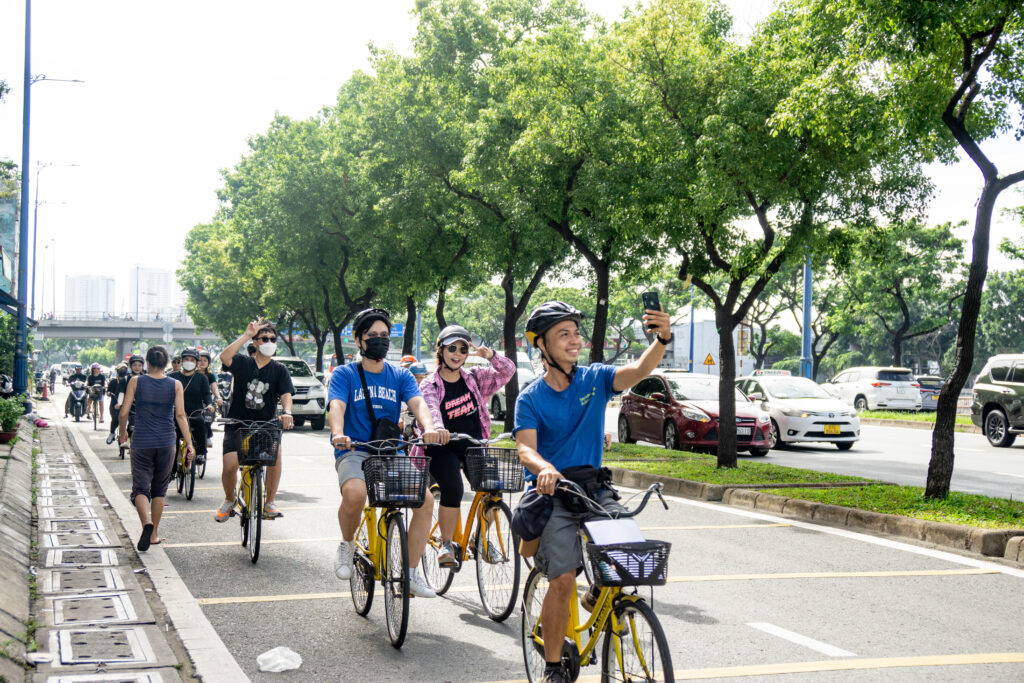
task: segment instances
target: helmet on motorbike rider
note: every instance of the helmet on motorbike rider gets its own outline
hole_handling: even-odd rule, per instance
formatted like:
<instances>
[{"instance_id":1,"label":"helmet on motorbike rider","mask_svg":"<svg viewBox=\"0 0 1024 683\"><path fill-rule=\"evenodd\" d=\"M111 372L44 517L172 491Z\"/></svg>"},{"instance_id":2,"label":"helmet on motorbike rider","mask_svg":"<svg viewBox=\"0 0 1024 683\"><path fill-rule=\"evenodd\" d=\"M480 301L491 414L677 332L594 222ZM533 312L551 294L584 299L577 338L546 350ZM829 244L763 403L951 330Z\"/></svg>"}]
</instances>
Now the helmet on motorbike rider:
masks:
<instances>
[{"instance_id":1,"label":"helmet on motorbike rider","mask_svg":"<svg viewBox=\"0 0 1024 683\"><path fill-rule=\"evenodd\" d=\"M137 354L131 356L128 362L129 368L137 362L138 363L142 364L144 370L145 365L145 361L143 357Z\"/></svg>"},{"instance_id":2,"label":"helmet on motorbike rider","mask_svg":"<svg viewBox=\"0 0 1024 683\"><path fill-rule=\"evenodd\" d=\"M180 353L180 357L183 362L186 357L190 357L198 361L200 354L196 349L192 348L186 348Z\"/></svg>"},{"instance_id":3,"label":"helmet on motorbike rider","mask_svg":"<svg viewBox=\"0 0 1024 683\"><path fill-rule=\"evenodd\" d=\"M401 367L409 368L413 364L417 362L417 358L413 355L407 354L402 357L400 362Z\"/></svg>"},{"instance_id":4,"label":"helmet on motorbike rider","mask_svg":"<svg viewBox=\"0 0 1024 683\"><path fill-rule=\"evenodd\" d=\"M212 355L208 350L202 349L203 350L199 350L199 354L200 358L205 358L209 361L212 362Z\"/></svg>"}]
</instances>

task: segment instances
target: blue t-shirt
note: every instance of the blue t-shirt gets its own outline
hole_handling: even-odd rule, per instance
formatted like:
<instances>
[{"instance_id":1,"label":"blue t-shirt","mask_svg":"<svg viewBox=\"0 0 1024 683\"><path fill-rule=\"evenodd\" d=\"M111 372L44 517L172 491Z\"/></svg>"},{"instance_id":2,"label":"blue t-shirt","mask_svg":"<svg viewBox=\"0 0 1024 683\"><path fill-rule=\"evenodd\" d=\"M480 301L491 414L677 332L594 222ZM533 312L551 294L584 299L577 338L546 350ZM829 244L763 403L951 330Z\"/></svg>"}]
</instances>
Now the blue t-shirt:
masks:
<instances>
[{"instance_id":1,"label":"blue t-shirt","mask_svg":"<svg viewBox=\"0 0 1024 683\"><path fill-rule=\"evenodd\" d=\"M604 443L604 424L607 402L616 392L612 388L617 367L602 364L578 367L572 383L562 392L555 391L542 379L532 383L519 395L516 403L514 433L524 429L536 429L538 453L560 471L569 467L587 465L601 467ZM527 470L526 477L528 481L535 481L537 476Z\"/></svg>"},{"instance_id":2,"label":"blue t-shirt","mask_svg":"<svg viewBox=\"0 0 1024 683\"><path fill-rule=\"evenodd\" d=\"M373 426L367 411L362 384L356 362L336 368L332 373L328 389L328 403L336 398L346 403L344 433L353 440L365 442L370 440ZM374 373L364 370L367 386L371 395L374 414L377 419L387 418L397 423L399 419L401 404L421 394L414 377L408 370L385 363L382 372ZM346 451L335 449L335 459L341 457Z\"/></svg>"}]
</instances>

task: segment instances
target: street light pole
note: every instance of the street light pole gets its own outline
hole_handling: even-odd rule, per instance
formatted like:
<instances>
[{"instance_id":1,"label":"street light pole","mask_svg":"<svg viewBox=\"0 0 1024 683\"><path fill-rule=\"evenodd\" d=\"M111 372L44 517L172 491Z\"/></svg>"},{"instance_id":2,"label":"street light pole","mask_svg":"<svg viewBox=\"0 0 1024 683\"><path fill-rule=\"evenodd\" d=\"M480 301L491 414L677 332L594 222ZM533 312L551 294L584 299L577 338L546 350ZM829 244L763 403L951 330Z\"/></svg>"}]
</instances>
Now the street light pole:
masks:
<instances>
[{"instance_id":1,"label":"street light pole","mask_svg":"<svg viewBox=\"0 0 1024 683\"><path fill-rule=\"evenodd\" d=\"M27 286L27 258L28 226L26 209L28 205L29 187L29 178L28 174L29 154L31 98L31 0L26 0L23 111L23 127L21 177L21 195L19 227L18 281L17 292L19 301L15 345L13 389L16 394L27 394L28 382L27 357L27 316L25 291ZM25 399L25 412L30 412L32 407L31 402Z\"/></svg>"},{"instance_id":2,"label":"street light pole","mask_svg":"<svg viewBox=\"0 0 1024 683\"><path fill-rule=\"evenodd\" d=\"M35 299L36 285L37 255L38 217L40 176L41 170L55 164L49 163L44 163L37 160L37 167L33 216L32 241L32 258L31 311L30 317L35 320ZM62 165L76 168L79 164L62 164ZM45 300L43 304L45 307Z\"/></svg>"}]
</instances>

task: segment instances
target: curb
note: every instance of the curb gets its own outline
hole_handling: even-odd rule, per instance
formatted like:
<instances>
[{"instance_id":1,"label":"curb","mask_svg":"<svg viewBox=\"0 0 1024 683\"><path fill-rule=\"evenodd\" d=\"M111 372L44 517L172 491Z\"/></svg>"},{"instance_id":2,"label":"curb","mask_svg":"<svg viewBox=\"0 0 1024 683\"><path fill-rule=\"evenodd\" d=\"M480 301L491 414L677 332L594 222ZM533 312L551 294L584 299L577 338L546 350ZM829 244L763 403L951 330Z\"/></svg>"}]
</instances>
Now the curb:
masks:
<instances>
[{"instance_id":1,"label":"curb","mask_svg":"<svg viewBox=\"0 0 1024 683\"><path fill-rule=\"evenodd\" d=\"M163 548L151 547L149 551L136 555L147 571L155 589L180 640L192 662L195 675L205 681L233 683L248 683L249 679L230 652L183 581ZM130 538L138 537L142 529L135 508L121 491L118 484L78 430L66 425L60 422L91 471L99 487Z\"/></svg>"},{"instance_id":2,"label":"curb","mask_svg":"<svg viewBox=\"0 0 1024 683\"><path fill-rule=\"evenodd\" d=\"M657 481L663 484L665 493L756 510L821 524L880 535L898 536L955 550L991 557L1003 558L1024 567L1024 530L993 530L918 519L775 495L755 489L793 487L793 484L779 485L770 484L733 486L717 485L611 467L614 483L635 488L646 488ZM827 488L835 484L803 485L806 488ZM838 486L863 485L863 482L842 483Z\"/></svg>"},{"instance_id":3,"label":"curb","mask_svg":"<svg viewBox=\"0 0 1024 683\"><path fill-rule=\"evenodd\" d=\"M861 424L895 427L899 427L923 430L932 431L935 423L915 420L884 419L880 418L865 418L861 417ZM969 425L955 424L954 431L959 433L982 434L981 428L974 425Z\"/></svg>"},{"instance_id":4,"label":"curb","mask_svg":"<svg viewBox=\"0 0 1024 683\"><path fill-rule=\"evenodd\" d=\"M32 561L32 457L34 424L22 418L18 428L18 441L0 461L0 574L4 579L0 584L0 642L4 655L0 657L0 679L12 681L24 680L26 673L25 663L27 622L30 618L30 599L29 586Z\"/></svg>"}]
</instances>

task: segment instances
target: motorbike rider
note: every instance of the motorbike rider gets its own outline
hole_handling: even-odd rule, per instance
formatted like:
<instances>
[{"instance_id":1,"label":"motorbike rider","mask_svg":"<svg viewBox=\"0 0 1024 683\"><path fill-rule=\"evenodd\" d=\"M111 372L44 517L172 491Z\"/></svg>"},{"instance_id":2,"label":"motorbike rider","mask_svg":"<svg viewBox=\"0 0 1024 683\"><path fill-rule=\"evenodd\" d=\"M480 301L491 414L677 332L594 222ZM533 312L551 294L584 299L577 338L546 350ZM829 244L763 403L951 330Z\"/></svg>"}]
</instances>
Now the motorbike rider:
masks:
<instances>
[{"instance_id":1,"label":"motorbike rider","mask_svg":"<svg viewBox=\"0 0 1024 683\"><path fill-rule=\"evenodd\" d=\"M88 378L82 371L82 365L77 362L74 366L72 374L67 377L66 384L71 385L76 381L87 382ZM69 416L73 393L73 392L68 395L65 404L65 419Z\"/></svg>"},{"instance_id":2,"label":"motorbike rider","mask_svg":"<svg viewBox=\"0 0 1024 683\"><path fill-rule=\"evenodd\" d=\"M206 433L206 423L202 416L194 413L205 409L212 412L213 408L213 397L207 375L198 369L200 354L196 349L186 348L181 353L181 371L173 372L168 376L179 381L183 388L184 408L189 427L192 433L197 465L202 465L205 460L207 452Z\"/></svg>"},{"instance_id":3,"label":"motorbike rider","mask_svg":"<svg viewBox=\"0 0 1024 683\"><path fill-rule=\"evenodd\" d=\"M180 372L182 367L182 355L175 355L171 360L171 372Z\"/></svg>"},{"instance_id":4,"label":"motorbike rider","mask_svg":"<svg viewBox=\"0 0 1024 683\"><path fill-rule=\"evenodd\" d=\"M100 423L104 422L103 405L102 398L107 381L106 377L102 374L100 363L95 362L91 364L90 373L86 381L87 387L89 391L86 412L87 417L91 417L92 411L99 410L99 416L98 420Z\"/></svg>"},{"instance_id":5,"label":"motorbike rider","mask_svg":"<svg viewBox=\"0 0 1024 683\"><path fill-rule=\"evenodd\" d=\"M139 355L131 356L127 365L123 364L119 365L116 380L112 379L108 385L108 393L111 397L111 415L116 415L119 410L127 389L128 382L131 376L142 375L145 365L143 357ZM106 440L106 444L111 444L115 440L118 421L112 418L110 432ZM133 425L133 413L129 421L129 426Z\"/></svg>"}]
</instances>

